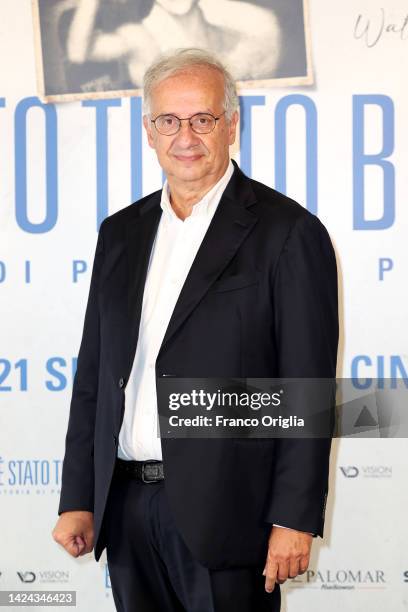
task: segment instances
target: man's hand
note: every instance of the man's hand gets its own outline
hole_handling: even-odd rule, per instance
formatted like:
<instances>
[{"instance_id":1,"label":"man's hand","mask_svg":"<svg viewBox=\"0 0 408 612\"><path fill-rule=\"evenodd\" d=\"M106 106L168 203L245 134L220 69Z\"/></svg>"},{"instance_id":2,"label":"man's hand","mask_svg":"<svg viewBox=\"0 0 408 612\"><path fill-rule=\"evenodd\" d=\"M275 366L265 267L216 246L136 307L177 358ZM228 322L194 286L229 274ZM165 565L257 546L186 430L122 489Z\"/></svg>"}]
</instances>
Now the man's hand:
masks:
<instances>
[{"instance_id":1,"label":"man's hand","mask_svg":"<svg viewBox=\"0 0 408 612\"><path fill-rule=\"evenodd\" d=\"M88 553L93 550L93 541L94 537L93 524L93 513L86 511L68 511L61 514L52 532L53 539L60 544L72 556L77 557Z\"/></svg>"},{"instance_id":2,"label":"man's hand","mask_svg":"<svg viewBox=\"0 0 408 612\"><path fill-rule=\"evenodd\" d=\"M273 526L271 532L269 539L267 558L263 575L266 576L265 585L265 591L272 592L277 581L280 585L289 578L293 578L300 574L304 573L309 565L310 553L313 536L305 532Z\"/></svg>"}]
</instances>

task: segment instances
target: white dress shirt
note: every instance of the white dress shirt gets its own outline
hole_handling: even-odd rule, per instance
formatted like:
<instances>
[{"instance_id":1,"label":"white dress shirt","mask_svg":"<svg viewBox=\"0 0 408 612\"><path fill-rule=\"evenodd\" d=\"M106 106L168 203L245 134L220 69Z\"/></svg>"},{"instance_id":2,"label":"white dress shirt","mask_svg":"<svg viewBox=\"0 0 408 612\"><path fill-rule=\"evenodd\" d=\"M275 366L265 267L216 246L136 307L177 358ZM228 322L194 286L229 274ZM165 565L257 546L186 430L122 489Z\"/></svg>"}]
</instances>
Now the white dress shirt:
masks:
<instances>
[{"instance_id":1,"label":"white dress shirt","mask_svg":"<svg viewBox=\"0 0 408 612\"><path fill-rule=\"evenodd\" d=\"M188 273L224 191L234 171L232 161L222 177L201 200L194 205L191 214L183 221L175 213L170 202L168 183L164 182L160 204L163 210L150 256L145 285L137 346L130 377L125 389L125 407L124 416L119 436L118 457L125 460L162 460L161 438L159 434L155 366L156 359L171 316Z\"/></svg>"},{"instance_id":2,"label":"white dress shirt","mask_svg":"<svg viewBox=\"0 0 408 612\"><path fill-rule=\"evenodd\" d=\"M196 254L200 246L224 191L234 171L233 163L230 161L226 172L204 197L193 206L192 213L183 221L175 213L170 203L168 183L164 182L160 204L163 209L151 253L144 291L138 341L134 360L128 383L125 389L125 408L123 421L119 435L118 456L126 460L162 459L161 441L158 430L157 398L156 389L155 362L170 319L181 290Z\"/></svg>"}]
</instances>

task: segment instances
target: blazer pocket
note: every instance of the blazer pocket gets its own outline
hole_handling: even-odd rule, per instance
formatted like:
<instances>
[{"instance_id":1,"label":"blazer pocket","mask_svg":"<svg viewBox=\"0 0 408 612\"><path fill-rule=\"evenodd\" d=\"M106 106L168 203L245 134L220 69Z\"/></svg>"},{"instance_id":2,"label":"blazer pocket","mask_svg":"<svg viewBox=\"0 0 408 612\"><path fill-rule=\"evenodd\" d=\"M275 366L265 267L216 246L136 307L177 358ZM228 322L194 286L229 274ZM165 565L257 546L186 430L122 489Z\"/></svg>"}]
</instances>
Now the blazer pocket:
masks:
<instances>
[{"instance_id":1,"label":"blazer pocket","mask_svg":"<svg viewBox=\"0 0 408 612\"><path fill-rule=\"evenodd\" d=\"M221 292L234 290L248 287L259 284L259 279L255 275L251 276L246 275L242 274L236 274L219 280L214 283L208 292Z\"/></svg>"}]
</instances>

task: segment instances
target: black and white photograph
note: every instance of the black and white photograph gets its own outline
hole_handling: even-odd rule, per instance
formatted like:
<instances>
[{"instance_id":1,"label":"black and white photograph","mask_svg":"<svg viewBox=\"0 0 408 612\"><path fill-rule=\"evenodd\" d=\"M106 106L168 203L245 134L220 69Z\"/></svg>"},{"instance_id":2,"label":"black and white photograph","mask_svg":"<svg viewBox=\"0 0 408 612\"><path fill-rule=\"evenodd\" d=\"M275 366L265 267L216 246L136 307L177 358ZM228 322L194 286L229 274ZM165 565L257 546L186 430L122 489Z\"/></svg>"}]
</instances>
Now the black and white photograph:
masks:
<instances>
[{"instance_id":1,"label":"black and white photograph","mask_svg":"<svg viewBox=\"0 0 408 612\"><path fill-rule=\"evenodd\" d=\"M143 75L147 65L158 55L173 48L199 47L216 52L224 61L237 82L238 89L295 85L308 85L313 84L307 0L50 0L32 0L36 53L38 92L41 99L48 102L123 96L140 94Z\"/></svg>"}]
</instances>

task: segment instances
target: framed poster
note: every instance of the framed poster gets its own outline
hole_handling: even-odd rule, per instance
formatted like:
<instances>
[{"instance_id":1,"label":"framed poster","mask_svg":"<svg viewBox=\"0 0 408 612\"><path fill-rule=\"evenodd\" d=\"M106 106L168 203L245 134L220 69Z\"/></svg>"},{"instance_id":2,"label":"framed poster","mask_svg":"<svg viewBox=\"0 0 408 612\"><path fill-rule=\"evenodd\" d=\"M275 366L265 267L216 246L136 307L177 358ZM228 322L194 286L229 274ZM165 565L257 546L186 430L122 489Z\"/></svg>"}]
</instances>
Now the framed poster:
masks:
<instances>
[{"instance_id":1,"label":"framed poster","mask_svg":"<svg viewBox=\"0 0 408 612\"><path fill-rule=\"evenodd\" d=\"M265 87L288 85L307 85L313 82L311 69L308 12L305 0L52 0L32 0L39 96L47 102L81 99L115 97L140 94L144 71L157 55L170 49L182 47L200 47L214 51L228 67L236 79L238 88Z\"/></svg>"}]
</instances>

